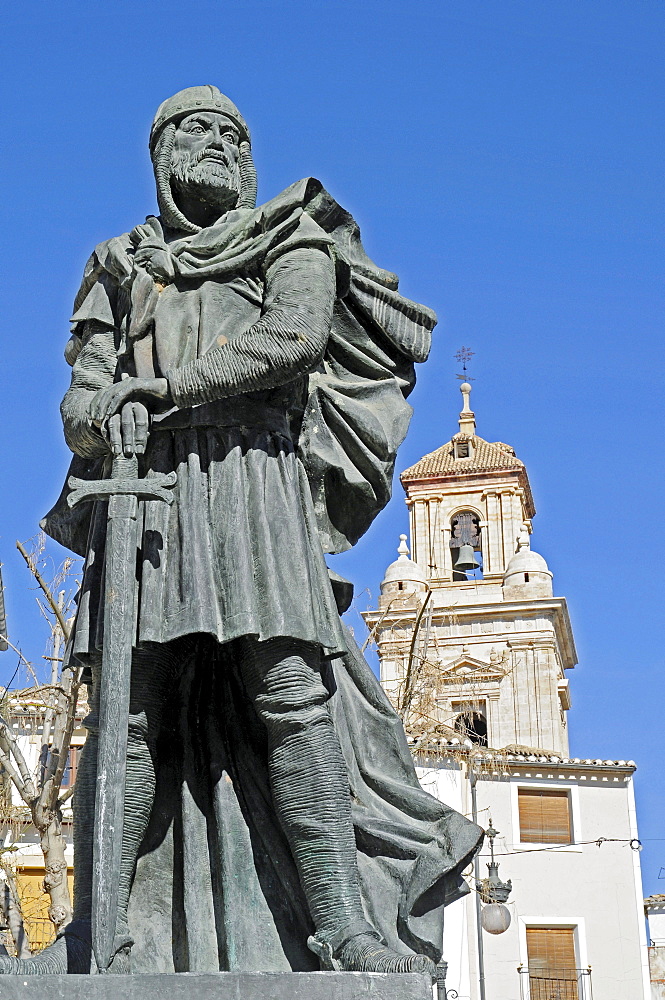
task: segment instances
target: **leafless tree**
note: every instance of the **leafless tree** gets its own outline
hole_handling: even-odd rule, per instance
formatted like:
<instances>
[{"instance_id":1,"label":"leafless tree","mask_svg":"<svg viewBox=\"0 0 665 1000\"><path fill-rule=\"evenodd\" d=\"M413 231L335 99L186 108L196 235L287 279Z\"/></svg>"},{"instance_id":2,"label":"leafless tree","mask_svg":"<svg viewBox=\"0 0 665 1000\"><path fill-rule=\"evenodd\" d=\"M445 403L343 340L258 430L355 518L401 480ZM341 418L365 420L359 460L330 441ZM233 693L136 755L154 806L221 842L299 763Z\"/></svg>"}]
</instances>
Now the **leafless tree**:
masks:
<instances>
[{"instance_id":1,"label":"leafless tree","mask_svg":"<svg viewBox=\"0 0 665 1000\"><path fill-rule=\"evenodd\" d=\"M73 781L63 790L63 776L68 763L71 740L76 721L82 670L76 665L63 665L63 649L69 637L73 597L68 591L74 561L68 558L49 584L43 574L45 564L43 535L31 553L18 541L17 546L38 586L37 603L50 628L49 678L41 683L36 671L6 633L0 636L17 654L32 680L30 695L42 703L43 733L38 762L30 767L7 715L8 701L6 695L0 706L0 762L5 778L15 788L38 835L45 866L44 891L50 895L49 917L57 931L71 921L72 909L67 877L66 842L63 832L63 807L74 791ZM25 932L17 909L19 901L11 864L2 861L9 851L6 847L0 858L5 875L5 899L0 901L18 955L25 950ZM22 812L12 807L9 795L9 813Z\"/></svg>"}]
</instances>

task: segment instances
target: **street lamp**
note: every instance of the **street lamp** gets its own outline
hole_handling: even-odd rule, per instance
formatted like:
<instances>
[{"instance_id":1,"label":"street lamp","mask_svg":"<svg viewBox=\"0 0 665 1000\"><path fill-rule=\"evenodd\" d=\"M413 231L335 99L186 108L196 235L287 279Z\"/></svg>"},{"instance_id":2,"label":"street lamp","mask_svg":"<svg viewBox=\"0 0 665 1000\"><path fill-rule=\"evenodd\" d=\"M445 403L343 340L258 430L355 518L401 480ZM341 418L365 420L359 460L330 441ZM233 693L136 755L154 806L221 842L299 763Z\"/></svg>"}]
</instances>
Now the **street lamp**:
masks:
<instances>
[{"instance_id":1,"label":"street lamp","mask_svg":"<svg viewBox=\"0 0 665 1000\"><path fill-rule=\"evenodd\" d=\"M488 877L480 881L477 885L478 892L484 905L481 912L481 924L484 930L493 935L501 934L510 927L511 917L510 912L505 905L512 888L512 881L503 882L499 877L498 872L499 866L494 857L494 840L499 833L492 827L492 821L490 816L490 824L486 831L490 846L491 860L487 863Z\"/></svg>"}]
</instances>

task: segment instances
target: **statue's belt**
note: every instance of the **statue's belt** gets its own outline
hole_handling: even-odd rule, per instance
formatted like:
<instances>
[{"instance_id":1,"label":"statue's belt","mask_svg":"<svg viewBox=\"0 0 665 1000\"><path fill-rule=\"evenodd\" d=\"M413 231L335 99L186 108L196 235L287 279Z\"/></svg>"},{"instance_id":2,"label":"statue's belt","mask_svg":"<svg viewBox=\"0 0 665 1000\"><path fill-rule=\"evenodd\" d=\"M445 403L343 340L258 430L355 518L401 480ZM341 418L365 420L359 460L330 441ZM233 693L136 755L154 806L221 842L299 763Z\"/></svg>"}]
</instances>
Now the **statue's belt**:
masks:
<instances>
[{"instance_id":1,"label":"statue's belt","mask_svg":"<svg viewBox=\"0 0 665 1000\"><path fill-rule=\"evenodd\" d=\"M173 409L163 414L154 415L151 432L196 428L204 428L241 427L253 430L267 431L287 437L291 437L288 419L284 410L272 407L267 407L258 401L241 399L237 396L182 409Z\"/></svg>"}]
</instances>

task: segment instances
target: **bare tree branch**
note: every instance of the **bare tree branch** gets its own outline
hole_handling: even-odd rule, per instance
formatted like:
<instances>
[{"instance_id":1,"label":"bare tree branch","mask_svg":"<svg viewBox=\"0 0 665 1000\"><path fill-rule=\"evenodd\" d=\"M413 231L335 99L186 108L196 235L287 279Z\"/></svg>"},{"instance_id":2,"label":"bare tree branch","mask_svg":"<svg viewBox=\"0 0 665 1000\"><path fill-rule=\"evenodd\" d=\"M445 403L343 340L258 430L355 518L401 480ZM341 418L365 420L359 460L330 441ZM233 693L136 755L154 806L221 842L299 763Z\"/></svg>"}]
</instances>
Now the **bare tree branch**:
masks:
<instances>
[{"instance_id":1,"label":"bare tree branch","mask_svg":"<svg viewBox=\"0 0 665 1000\"><path fill-rule=\"evenodd\" d=\"M58 808L62 808L73 795L75 791L75 785L71 785L63 794L59 799L57 804Z\"/></svg>"},{"instance_id":2,"label":"bare tree branch","mask_svg":"<svg viewBox=\"0 0 665 1000\"><path fill-rule=\"evenodd\" d=\"M26 789L26 795L32 793L33 799L36 794L36 790L33 779L23 754L14 735L5 720L0 715L0 734L9 747Z\"/></svg>"},{"instance_id":3,"label":"bare tree branch","mask_svg":"<svg viewBox=\"0 0 665 1000\"><path fill-rule=\"evenodd\" d=\"M432 595L431 588L427 593L416 619L409 655L407 668L403 692L403 696L400 715L405 721L409 711L413 695L414 683L414 660L415 648L421 622L424 614Z\"/></svg>"},{"instance_id":4,"label":"bare tree branch","mask_svg":"<svg viewBox=\"0 0 665 1000\"><path fill-rule=\"evenodd\" d=\"M16 546L22 555L28 567L34 576L38 584L42 590L52 610L66 640L68 640L70 635L70 628L50 589L37 569L36 563L27 552L21 542L17 540Z\"/></svg>"},{"instance_id":5,"label":"bare tree branch","mask_svg":"<svg viewBox=\"0 0 665 1000\"><path fill-rule=\"evenodd\" d=\"M38 680L32 664L27 660L21 650L17 647L8 639L6 635L0 635L0 639L6 641L8 645L19 657L33 678L36 684L38 684Z\"/></svg>"},{"instance_id":6,"label":"bare tree branch","mask_svg":"<svg viewBox=\"0 0 665 1000\"><path fill-rule=\"evenodd\" d=\"M0 763L11 779L26 805L32 806L35 798L35 790L29 775L27 783L25 782L21 773L14 767L9 756L4 750L0 749Z\"/></svg>"},{"instance_id":7,"label":"bare tree branch","mask_svg":"<svg viewBox=\"0 0 665 1000\"><path fill-rule=\"evenodd\" d=\"M81 683L82 668L62 668L62 643L68 639L72 628L66 616L70 605L62 589L55 599L54 592L58 583L66 578L72 564L71 560L66 560L56 581L49 586L37 568L37 562L43 550L40 539L36 550L30 555L18 540L17 546L43 594L36 597L40 613L48 623L51 633L50 666L50 684L40 683L31 665L18 648L8 641L34 679L34 686L18 694L25 706L26 699L43 719L41 752L35 777L31 772L15 735L0 714L0 764L27 808L26 823L32 823L38 834L45 865L44 889L50 896L49 916L57 931L72 919L72 907L67 881L66 841L62 829L62 806L70 800L74 787L61 789L72 736L76 723L78 696ZM18 813L18 808L10 807L10 814Z\"/></svg>"},{"instance_id":8,"label":"bare tree branch","mask_svg":"<svg viewBox=\"0 0 665 1000\"><path fill-rule=\"evenodd\" d=\"M23 917L21 910L21 901L16 887L15 872L6 862L0 862L0 866L4 873L4 884L0 890L3 896L1 908L4 912L5 918L16 949L17 957L22 958L30 958L30 952L28 936L25 929Z\"/></svg>"},{"instance_id":9,"label":"bare tree branch","mask_svg":"<svg viewBox=\"0 0 665 1000\"><path fill-rule=\"evenodd\" d=\"M361 653L364 653L370 643L375 641L379 629L385 618L388 614L397 597L393 597L390 601L377 621L370 631L361 649Z\"/></svg>"}]
</instances>

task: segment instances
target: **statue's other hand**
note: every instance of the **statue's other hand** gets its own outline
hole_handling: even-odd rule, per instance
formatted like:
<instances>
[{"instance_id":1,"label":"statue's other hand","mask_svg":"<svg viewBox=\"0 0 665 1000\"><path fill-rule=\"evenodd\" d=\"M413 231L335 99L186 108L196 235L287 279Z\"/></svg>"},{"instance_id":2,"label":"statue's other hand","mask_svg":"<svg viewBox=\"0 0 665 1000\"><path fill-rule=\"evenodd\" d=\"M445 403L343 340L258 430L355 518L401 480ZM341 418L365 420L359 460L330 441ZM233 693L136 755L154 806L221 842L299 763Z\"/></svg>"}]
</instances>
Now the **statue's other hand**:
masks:
<instances>
[{"instance_id":1,"label":"statue's other hand","mask_svg":"<svg viewBox=\"0 0 665 1000\"><path fill-rule=\"evenodd\" d=\"M114 456L123 454L128 457L143 454L146 448L149 429L149 412L142 402L129 402L124 404L120 413L115 413L102 426L102 434L108 442Z\"/></svg>"},{"instance_id":2,"label":"statue's other hand","mask_svg":"<svg viewBox=\"0 0 665 1000\"><path fill-rule=\"evenodd\" d=\"M89 413L93 424L101 429L114 415L121 413L126 403L142 402L149 411L160 410L172 404L168 381L164 378L143 379L134 377L129 377L97 391L90 402Z\"/></svg>"},{"instance_id":3,"label":"statue's other hand","mask_svg":"<svg viewBox=\"0 0 665 1000\"><path fill-rule=\"evenodd\" d=\"M137 249L134 256L135 266L144 268L154 280L166 285L172 282L175 274L173 257L165 246L160 246L153 243L143 243Z\"/></svg>"}]
</instances>

